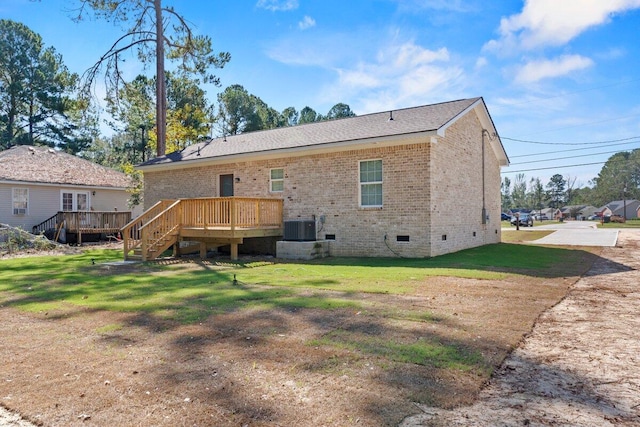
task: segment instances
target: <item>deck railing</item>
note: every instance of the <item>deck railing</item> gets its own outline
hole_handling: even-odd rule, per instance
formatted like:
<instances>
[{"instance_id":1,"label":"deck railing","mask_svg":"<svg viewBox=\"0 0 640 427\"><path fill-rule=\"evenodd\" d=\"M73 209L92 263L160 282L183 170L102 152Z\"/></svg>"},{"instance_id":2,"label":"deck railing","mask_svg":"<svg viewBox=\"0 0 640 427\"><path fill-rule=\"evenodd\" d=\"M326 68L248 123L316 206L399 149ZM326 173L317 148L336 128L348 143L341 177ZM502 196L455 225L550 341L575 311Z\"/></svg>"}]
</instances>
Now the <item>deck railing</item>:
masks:
<instances>
[{"instance_id":1,"label":"deck railing","mask_svg":"<svg viewBox=\"0 0 640 427\"><path fill-rule=\"evenodd\" d=\"M127 259L130 252L141 245L141 235L140 230L144 224L148 222L159 214L176 200L161 200L148 209L141 215L132 220L122 228L121 233L123 240L124 258Z\"/></svg>"},{"instance_id":2,"label":"deck railing","mask_svg":"<svg viewBox=\"0 0 640 427\"><path fill-rule=\"evenodd\" d=\"M125 211L121 212L115 211L78 211L74 212L62 212L62 216L65 223L66 228L68 232L80 232L87 233L94 232L98 233L103 232L109 232L122 229L131 219L131 211Z\"/></svg>"},{"instance_id":3,"label":"deck railing","mask_svg":"<svg viewBox=\"0 0 640 427\"><path fill-rule=\"evenodd\" d=\"M59 211L54 215L41 223L33 227L33 234L41 233L49 229L57 229L63 224L67 232L76 233L105 233L116 232L126 225L131 219L131 211L75 211L71 212Z\"/></svg>"},{"instance_id":4,"label":"deck railing","mask_svg":"<svg viewBox=\"0 0 640 427\"><path fill-rule=\"evenodd\" d=\"M226 197L224 198L206 198L171 200L159 202L129 224L122 230L125 259L129 258L129 253L137 247L141 247L142 258L147 259L151 253L159 251L170 244L171 239L176 239L181 228L222 229L228 229L232 232L238 229L257 228L281 228L283 224L283 201L279 199L270 199Z\"/></svg>"},{"instance_id":5,"label":"deck railing","mask_svg":"<svg viewBox=\"0 0 640 427\"><path fill-rule=\"evenodd\" d=\"M232 229L241 228L282 227L283 216L281 199L269 199L226 197L224 198L213 198L185 199L181 200L182 208L182 226L187 227L206 228L227 227Z\"/></svg>"}]
</instances>

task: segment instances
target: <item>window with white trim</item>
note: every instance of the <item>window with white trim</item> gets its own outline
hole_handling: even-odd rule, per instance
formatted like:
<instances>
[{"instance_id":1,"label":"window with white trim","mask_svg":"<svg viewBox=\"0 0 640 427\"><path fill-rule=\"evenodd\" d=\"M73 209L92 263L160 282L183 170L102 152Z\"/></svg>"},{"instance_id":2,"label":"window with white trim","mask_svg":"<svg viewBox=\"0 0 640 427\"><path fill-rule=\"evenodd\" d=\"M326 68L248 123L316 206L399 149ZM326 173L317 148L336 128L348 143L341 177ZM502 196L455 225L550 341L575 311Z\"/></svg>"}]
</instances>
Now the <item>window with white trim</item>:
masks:
<instances>
[{"instance_id":1,"label":"window with white trim","mask_svg":"<svg viewBox=\"0 0 640 427\"><path fill-rule=\"evenodd\" d=\"M362 207L383 207L382 192L382 160L367 160L359 162L360 205Z\"/></svg>"},{"instance_id":2,"label":"window with white trim","mask_svg":"<svg viewBox=\"0 0 640 427\"><path fill-rule=\"evenodd\" d=\"M275 168L270 170L270 192L283 192L284 188L284 169L280 168Z\"/></svg>"},{"instance_id":3,"label":"window with white trim","mask_svg":"<svg viewBox=\"0 0 640 427\"><path fill-rule=\"evenodd\" d=\"M61 193L61 210L66 212L73 211L85 211L89 210L89 193L84 191L80 192L64 190Z\"/></svg>"},{"instance_id":4,"label":"window with white trim","mask_svg":"<svg viewBox=\"0 0 640 427\"><path fill-rule=\"evenodd\" d=\"M29 190L26 188L12 188L12 197L13 215L28 215L29 195Z\"/></svg>"}]
</instances>

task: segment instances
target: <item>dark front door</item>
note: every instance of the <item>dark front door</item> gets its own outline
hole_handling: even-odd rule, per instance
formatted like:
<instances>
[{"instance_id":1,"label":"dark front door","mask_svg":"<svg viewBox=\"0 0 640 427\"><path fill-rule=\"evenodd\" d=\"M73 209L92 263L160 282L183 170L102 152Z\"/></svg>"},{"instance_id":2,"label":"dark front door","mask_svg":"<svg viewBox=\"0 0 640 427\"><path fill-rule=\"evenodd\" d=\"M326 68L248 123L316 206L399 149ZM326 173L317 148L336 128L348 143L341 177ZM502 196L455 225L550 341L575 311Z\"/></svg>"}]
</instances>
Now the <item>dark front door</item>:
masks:
<instances>
[{"instance_id":1,"label":"dark front door","mask_svg":"<svg viewBox=\"0 0 640 427\"><path fill-rule=\"evenodd\" d=\"M234 178L233 174L228 174L226 175L220 175L220 197L229 197L234 196Z\"/></svg>"}]
</instances>

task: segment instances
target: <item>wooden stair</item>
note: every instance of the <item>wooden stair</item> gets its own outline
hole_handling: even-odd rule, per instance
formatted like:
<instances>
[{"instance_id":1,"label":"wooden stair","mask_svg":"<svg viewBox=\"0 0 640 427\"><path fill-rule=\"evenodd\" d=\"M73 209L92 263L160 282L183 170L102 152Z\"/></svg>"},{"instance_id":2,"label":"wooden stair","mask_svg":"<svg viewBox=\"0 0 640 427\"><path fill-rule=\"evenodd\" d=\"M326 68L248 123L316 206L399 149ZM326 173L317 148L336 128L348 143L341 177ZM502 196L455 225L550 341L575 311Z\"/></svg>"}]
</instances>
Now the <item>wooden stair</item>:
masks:
<instances>
[{"instance_id":1,"label":"wooden stair","mask_svg":"<svg viewBox=\"0 0 640 427\"><path fill-rule=\"evenodd\" d=\"M130 222L121 230L124 246L124 260L154 260L168 249L182 240L200 242L201 254L206 252L206 244L231 245L231 259L237 259L238 245L243 243L243 238L254 237L281 236L283 228L283 201L279 199L224 197L226 198L209 198L166 200L159 201L141 215Z\"/></svg>"}]
</instances>

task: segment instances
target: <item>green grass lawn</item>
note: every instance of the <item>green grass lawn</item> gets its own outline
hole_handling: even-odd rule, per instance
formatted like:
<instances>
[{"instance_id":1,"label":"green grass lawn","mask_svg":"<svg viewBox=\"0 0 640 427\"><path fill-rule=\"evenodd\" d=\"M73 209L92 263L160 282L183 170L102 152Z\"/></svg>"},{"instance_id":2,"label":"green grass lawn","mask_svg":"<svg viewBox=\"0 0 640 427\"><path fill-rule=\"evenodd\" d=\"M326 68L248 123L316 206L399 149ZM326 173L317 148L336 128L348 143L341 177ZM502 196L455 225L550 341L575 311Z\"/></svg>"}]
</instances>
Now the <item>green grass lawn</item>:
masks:
<instances>
[{"instance_id":1,"label":"green grass lawn","mask_svg":"<svg viewBox=\"0 0 640 427\"><path fill-rule=\"evenodd\" d=\"M274 307L335 308L359 305L358 301L344 297L359 292L405 295L415 293L428 276L438 276L499 280L509 274L523 274L543 277L558 274L558 267L571 268L576 251L509 244L496 244L428 259L368 258L330 258L308 262L232 262L208 264L204 269L189 268L189 264L166 265L151 262L124 269L107 264L122 259L122 251L104 250L88 251L80 255L21 258L0 261L0 303L19 307L29 311L52 311L68 304L102 310L147 312L185 322L194 322L211 314L249 306ZM339 291L341 296L331 297L324 294L308 295L314 290Z\"/></svg>"},{"instance_id":2,"label":"green grass lawn","mask_svg":"<svg viewBox=\"0 0 640 427\"><path fill-rule=\"evenodd\" d=\"M611 222L607 223L603 223L597 222L599 228L640 228L640 219L630 219L623 223L615 223Z\"/></svg>"},{"instance_id":3,"label":"green grass lawn","mask_svg":"<svg viewBox=\"0 0 640 427\"><path fill-rule=\"evenodd\" d=\"M501 243L427 259L375 258L326 258L301 263L267 259L233 262L226 260L188 261L165 260L122 265L122 251L93 250L77 255L31 257L0 260L0 307L26 311L35 322L42 319L42 337L32 333L28 338L56 354L58 347L67 350L67 342L48 342L47 327L60 328L79 317L101 319L77 331L89 337L75 351L89 351L100 364L116 349L115 342L125 342L127 355L138 342L157 346L150 353L165 354L167 348L196 364L193 354L216 354L216 363L238 366L239 372L251 372L257 366L317 387L351 376L380 396L394 396L386 408L388 421L378 425L396 425L411 409L411 402L449 406L470 402L495 369L529 330L540 313L563 297L569 284L591 265L596 256L584 250ZM188 369L202 373L210 363L208 356L203 362ZM278 366L293 356L288 375ZM211 379L193 381L192 385L205 389ZM367 366L380 370L362 377ZM165 378L164 364L159 365L158 378ZM222 404L212 394L207 404ZM238 382L249 381L251 377L243 373ZM206 338L188 343L200 334ZM38 394L48 393L45 386ZM11 317L12 310L2 312Z\"/></svg>"}]
</instances>

